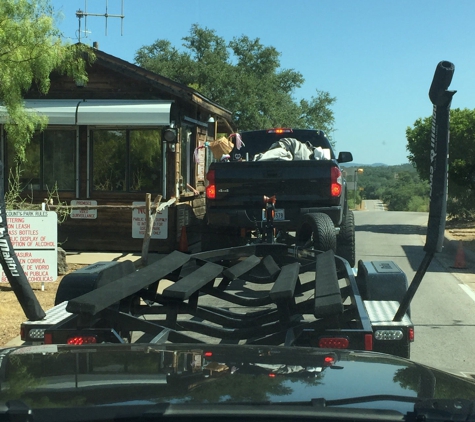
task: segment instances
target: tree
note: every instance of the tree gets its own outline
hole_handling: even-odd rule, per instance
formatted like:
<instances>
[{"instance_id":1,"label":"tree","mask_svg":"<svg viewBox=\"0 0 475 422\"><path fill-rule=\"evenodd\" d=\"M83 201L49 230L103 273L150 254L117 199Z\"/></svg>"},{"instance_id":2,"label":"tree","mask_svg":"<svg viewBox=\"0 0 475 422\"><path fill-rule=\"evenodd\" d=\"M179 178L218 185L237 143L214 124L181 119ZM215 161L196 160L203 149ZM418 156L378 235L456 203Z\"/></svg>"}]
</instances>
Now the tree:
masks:
<instances>
[{"instance_id":1,"label":"tree","mask_svg":"<svg viewBox=\"0 0 475 422\"><path fill-rule=\"evenodd\" d=\"M364 167L364 173L359 174L357 182L358 186L357 197L357 201L360 200L359 196L365 199L381 199L391 211L409 211L424 212L428 211L429 200L428 193L429 187L427 181L422 181L419 176L415 168L412 164L405 164L394 166L370 166ZM356 167L346 167L347 181L352 182L354 178ZM355 196L349 192L349 198Z\"/></svg>"},{"instance_id":2,"label":"tree","mask_svg":"<svg viewBox=\"0 0 475 422\"><path fill-rule=\"evenodd\" d=\"M85 45L67 45L62 43L60 31L56 28L52 9L47 0L1 0L0 5L0 99L8 112L9 122L5 126L9 138L15 145L19 159L24 159L24 149L36 129L45 127L47 120L43 117L27 112L23 105L23 97L34 82L41 93L47 93L50 86L50 75L53 70L87 82L84 54L90 50ZM88 53L89 59L93 60L92 53Z\"/></svg>"},{"instance_id":3,"label":"tree","mask_svg":"<svg viewBox=\"0 0 475 422\"><path fill-rule=\"evenodd\" d=\"M308 100L295 101L293 97L294 90L302 85L304 78L300 73L292 69L280 69L280 53L272 46L264 46L258 38L252 39L244 35L233 39L228 43L213 30L193 24L189 35L183 38L185 51L180 51L167 40L158 40L150 46L144 46L136 52L135 60L138 65L191 87L197 90L207 97L233 112L235 121L240 130L250 130L281 126L322 129L330 136L333 129L334 117L331 107L336 100L326 92L317 90L315 96Z\"/></svg>"},{"instance_id":4,"label":"tree","mask_svg":"<svg viewBox=\"0 0 475 422\"><path fill-rule=\"evenodd\" d=\"M475 213L475 142L475 110L457 109L450 110L450 133L448 183L448 203L447 208L449 215L456 217L473 217ZM424 180L429 180L430 162L429 156L431 133L431 117L417 119L412 128L408 127L406 131L407 142L407 149L409 153L408 159L415 165L420 176Z\"/></svg>"}]
</instances>

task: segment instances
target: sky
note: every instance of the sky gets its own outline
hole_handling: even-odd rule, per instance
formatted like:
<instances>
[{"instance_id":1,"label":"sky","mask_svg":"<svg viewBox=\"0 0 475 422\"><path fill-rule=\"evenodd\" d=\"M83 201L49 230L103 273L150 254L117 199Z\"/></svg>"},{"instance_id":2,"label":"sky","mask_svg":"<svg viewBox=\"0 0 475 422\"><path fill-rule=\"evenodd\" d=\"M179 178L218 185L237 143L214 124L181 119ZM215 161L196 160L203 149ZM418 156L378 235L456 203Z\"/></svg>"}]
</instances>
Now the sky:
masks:
<instances>
[{"instance_id":1,"label":"sky","mask_svg":"<svg viewBox=\"0 0 475 422\"><path fill-rule=\"evenodd\" d=\"M109 15L121 15L123 2L123 19L110 17L106 20L103 16L91 16L81 21L81 42L91 45L97 40L100 50L132 63L137 50L160 39L167 39L179 50L194 23L215 30L217 35L229 41L242 35L259 39L264 46L274 46L280 53L281 69L292 69L301 73L306 82L293 93L295 101L316 96L316 90L328 92L336 101L333 107L336 128L331 135L336 144L336 152L352 151L355 163L364 164L383 163L391 166L407 163L406 129L413 126L416 119L432 115L432 106L428 93L437 64L446 59L456 66L450 90L458 90L452 101L452 108L475 108L475 0L175 0L49 0L61 17L58 25L67 41L78 42L79 22L75 11L79 9L91 14L104 15L107 11Z\"/></svg>"}]
</instances>

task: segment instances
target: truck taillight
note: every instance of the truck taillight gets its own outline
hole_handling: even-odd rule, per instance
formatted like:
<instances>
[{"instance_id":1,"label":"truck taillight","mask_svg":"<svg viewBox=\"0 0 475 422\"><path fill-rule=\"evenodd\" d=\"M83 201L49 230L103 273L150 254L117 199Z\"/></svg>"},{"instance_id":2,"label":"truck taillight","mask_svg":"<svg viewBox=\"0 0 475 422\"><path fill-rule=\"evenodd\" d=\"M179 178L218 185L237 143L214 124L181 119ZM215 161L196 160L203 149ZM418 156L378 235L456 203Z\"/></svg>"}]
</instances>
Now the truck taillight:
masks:
<instances>
[{"instance_id":1,"label":"truck taillight","mask_svg":"<svg viewBox=\"0 0 475 422\"><path fill-rule=\"evenodd\" d=\"M290 128L274 128L273 129L269 129L268 128L267 133L281 134L286 133L293 133L293 130Z\"/></svg>"},{"instance_id":2,"label":"truck taillight","mask_svg":"<svg viewBox=\"0 0 475 422\"><path fill-rule=\"evenodd\" d=\"M337 197L341 195L342 189L342 174L339 168L337 167L332 167L331 170L331 196L333 197Z\"/></svg>"},{"instance_id":3,"label":"truck taillight","mask_svg":"<svg viewBox=\"0 0 475 422\"><path fill-rule=\"evenodd\" d=\"M215 173L215 171L214 170L210 170L207 174L208 185L206 188L206 197L209 199L215 199L216 197Z\"/></svg>"}]
</instances>

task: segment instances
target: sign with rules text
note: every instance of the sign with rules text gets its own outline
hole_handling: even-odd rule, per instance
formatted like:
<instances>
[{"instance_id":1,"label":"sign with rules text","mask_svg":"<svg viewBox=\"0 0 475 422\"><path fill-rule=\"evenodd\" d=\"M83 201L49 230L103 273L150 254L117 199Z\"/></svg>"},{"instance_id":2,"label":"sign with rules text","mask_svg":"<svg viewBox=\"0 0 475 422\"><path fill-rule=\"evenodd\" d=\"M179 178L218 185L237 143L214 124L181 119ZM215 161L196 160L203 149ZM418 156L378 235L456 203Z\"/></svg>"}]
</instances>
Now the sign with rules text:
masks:
<instances>
[{"instance_id":1,"label":"sign with rules text","mask_svg":"<svg viewBox=\"0 0 475 422\"><path fill-rule=\"evenodd\" d=\"M6 210L8 231L15 252L29 282L52 282L57 280L57 216L55 212L49 211L22 211L18 210L10 211ZM1 282L8 282L2 270L1 273Z\"/></svg>"},{"instance_id":2,"label":"sign with rules text","mask_svg":"<svg viewBox=\"0 0 475 422\"><path fill-rule=\"evenodd\" d=\"M158 212L154 222L152 234L150 239L167 239L168 235L168 208L165 208L159 212ZM146 226L146 219L145 208L133 209L132 214L132 238L144 238ZM145 202L133 202L133 206L145 205Z\"/></svg>"}]
</instances>

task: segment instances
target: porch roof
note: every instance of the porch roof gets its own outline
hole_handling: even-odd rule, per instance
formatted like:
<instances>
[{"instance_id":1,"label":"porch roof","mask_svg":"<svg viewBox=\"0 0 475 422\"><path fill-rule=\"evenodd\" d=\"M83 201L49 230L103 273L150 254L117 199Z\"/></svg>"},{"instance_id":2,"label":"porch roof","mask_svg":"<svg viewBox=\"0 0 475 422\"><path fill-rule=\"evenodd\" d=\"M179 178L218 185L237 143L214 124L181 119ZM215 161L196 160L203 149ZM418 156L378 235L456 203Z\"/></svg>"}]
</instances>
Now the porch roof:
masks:
<instances>
[{"instance_id":1,"label":"porch roof","mask_svg":"<svg viewBox=\"0 0 475 422\"><path fill-rule=\"evenodd\" d=\"M170 112L173 101L165 100L83 100L79 99L71 100L45 100L25 100L25 108L41 115L48 116L48 125L84 125L107 126L164 126L170 124ZM0 124L8 123L8 114L4 106L0 104Z\"/></svg>"}]
</instances>

